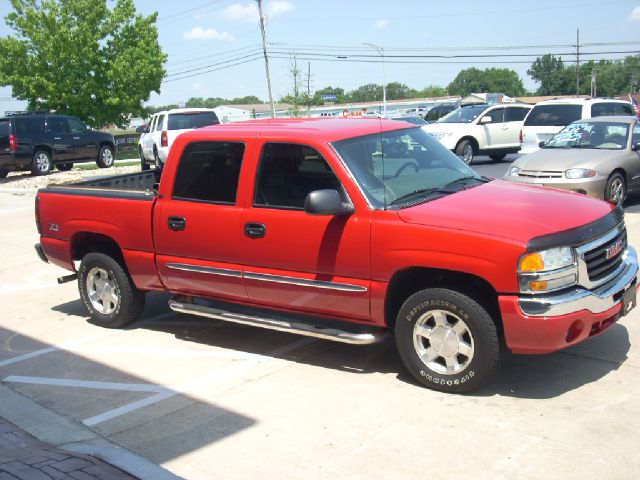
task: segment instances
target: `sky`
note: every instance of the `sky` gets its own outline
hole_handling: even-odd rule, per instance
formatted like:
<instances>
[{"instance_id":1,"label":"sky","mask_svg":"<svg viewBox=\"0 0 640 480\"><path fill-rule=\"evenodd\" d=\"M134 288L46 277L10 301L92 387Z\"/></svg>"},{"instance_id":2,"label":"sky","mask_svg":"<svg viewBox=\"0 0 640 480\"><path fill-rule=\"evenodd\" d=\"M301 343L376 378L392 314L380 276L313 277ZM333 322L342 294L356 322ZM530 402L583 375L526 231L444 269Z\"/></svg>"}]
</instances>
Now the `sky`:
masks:
<instances>
[{"instance_id":1,"label":"sky","mask_svg":"<svg viewBox=\"0 0 640 480\"><path fill-rule=\"evenodd\" d=\"M263 0L274 100L292 92L291 57L295 55L302 74L304 90L314 91L329 86L351 90L368 83L400 82L418 90L432 84L445 87L463 68L511 68L521 76L527 89L534 90L537 84L525 73L535 58L547 53L557 54L567 61L575 61L576 30L580 31L581 59L620 59L640 52L640 1L548 0L494 1L460 0L453 2L424 0ZM183 102L192 97L217 97L230 98L254 95L267 101L268 94L256 0L134 0L137 10L145 15L158 11L157 24L161 46L168 55L167 75L159 93L153 93L146 105L163 105ZM11 87L0 87L0 110L24 109L24 102L11 101ZM8 0L0 0L0 36L11 34L3 19L11 9Z\"/></svg>"}]
</instances>

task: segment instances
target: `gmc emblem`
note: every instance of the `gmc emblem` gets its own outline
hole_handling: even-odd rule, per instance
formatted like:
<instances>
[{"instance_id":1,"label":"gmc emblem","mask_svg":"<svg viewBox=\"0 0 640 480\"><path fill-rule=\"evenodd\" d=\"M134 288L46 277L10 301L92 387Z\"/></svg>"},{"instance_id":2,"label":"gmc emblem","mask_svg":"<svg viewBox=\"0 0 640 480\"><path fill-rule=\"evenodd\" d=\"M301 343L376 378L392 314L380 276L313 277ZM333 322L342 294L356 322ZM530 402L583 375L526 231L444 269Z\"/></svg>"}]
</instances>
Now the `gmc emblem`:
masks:
<instances>
[{"instance_id":1,"label":"gmc emblem","mask_svg":"<svg viewBox=\"0 0 640 480\"><path fill-rule=\"evenodd\" d=\"M612 246L606 249L606 253L605 256L607 260L608 260L614 257L620 253L623 249L624 243L622 239L620 239Z\"/></svg>"}]
</instances>

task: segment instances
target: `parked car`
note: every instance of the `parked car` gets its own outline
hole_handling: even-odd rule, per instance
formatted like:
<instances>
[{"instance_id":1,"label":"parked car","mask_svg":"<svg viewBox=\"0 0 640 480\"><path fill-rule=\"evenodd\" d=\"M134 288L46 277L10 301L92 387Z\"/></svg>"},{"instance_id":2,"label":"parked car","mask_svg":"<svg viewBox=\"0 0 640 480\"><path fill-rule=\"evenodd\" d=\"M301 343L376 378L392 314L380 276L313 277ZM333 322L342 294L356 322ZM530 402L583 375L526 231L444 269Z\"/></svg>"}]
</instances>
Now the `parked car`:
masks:
<instances>
[{"instance_id":1,"label":"parked car","mask_svg":"<svg viewBox=\"0 0 640 480\"><path fill-rule=\"evenodd\" d=\"M95 161L100 168L107 168L113 165L115 157L115 141L111 134L91 130L81 121L75 117L40 111L18 112L0 118L0 178L5 178L10 171L30 171L34 175L45 175L50 173L54 167L61 171L71 170L73 163Z\"/></svg>"},{"instance_id":2,"label":"parked car","mask_svg":"<svg viewBox=\"0 0 640 480\"><path fill-rule=\"evenodd\" d=\"M623 204L628 192L640 191L640 125L637 118L624 116L613 116L579 120L570 124L545 143L541 142L542 148L536 152L518 158L508 170L504 178L513 181L559 188L604 199L617 204Z\"/></svg>"},{"instance_id":3,"label":"parked car","mask_svg":"<svg viewBox=\"0 0 640 480\"><path fill-rule=\"evenodd\" d=\"M523 120L531 107L527 105L515 104L499 104L493 105L479 104L460 107L433 123L426 125L422 128L463 159L467 164L471 164L475 155L489 155L493 160L500 161L509 153L517 153L520 149L520 143L519 136Z\"/></svg>"},{"instance_id":4,"label":"parked car","mask_svg":"<svg viewBox=\"0 0 640 480\"><path fill-rule=\"evenodd\" d=\"M403 115L401 116L391 117L392 120L403 121L416 125L426 125L427 123L423 118L419 116L409 115Z\"/></svg>"},{"instance_id":5,"label":"parked car","mask_svg":"<svg viewBox=\"0 0 640 480\"><path fill-rule=\"evenodd\" d=\"M457 103L442 103L434 106L427 111L423 117L426 121L430 123L435 122L446 115L460 107Z\"/></svg>"},{"instance_id":6,"label":"parked car","mask_svg":"<svg viewBox=\"0 0 640 480\"><path fill-rule=\"evenodd\" d=\"M138 147L142 170L148 170L152 164L157 168L162 168L166 160L171 147L176 137L182 133L205 126L219 124L219 120L213 109L201 108L182 108L158 112L151 116L147 127L140 137Z\"/></svg>"},{"instance_id":7,"label":"parked car","mask_svg":"<svg viewBox=\"0 0 640 480\"><path fill-rule=\"evenodd\" d=\"M522 144L521 154L533 153L539 149L539 143L546 141L565 127L574 121L602 116L612 116L623 115L636 116L631 103L627 101L599 98L590 99L578 98L567 98L565 99L550 100L539 102L533 107L524 120L520 140Z\"/></svg>"},{"instance_id":8,"label":"parked car","mask_svg":"<svg viewBox=\"0 0 640 480\"><path fill-rule=\"evenodd\" d=\"M156 193L152 187L160 170L44 188L37 193L36 220L40 239L36 249L41 259L74 272L59 281L78 280L80 296L94 323L115 329L133 322L142 313L146 291L170 291L169 307L178 312L357 345L380 342L393 332L401 359L412 376L423 386L448 392L467 392L479 386L496 366L503 348L516 353L547 353L580 343L606 330L635 305L638 265L635 250L627 244L622 209L593 198L481 177L419 127L391 120L297 118L231 123L180 134L171 150Z\"/></svg>"}]
</instances>

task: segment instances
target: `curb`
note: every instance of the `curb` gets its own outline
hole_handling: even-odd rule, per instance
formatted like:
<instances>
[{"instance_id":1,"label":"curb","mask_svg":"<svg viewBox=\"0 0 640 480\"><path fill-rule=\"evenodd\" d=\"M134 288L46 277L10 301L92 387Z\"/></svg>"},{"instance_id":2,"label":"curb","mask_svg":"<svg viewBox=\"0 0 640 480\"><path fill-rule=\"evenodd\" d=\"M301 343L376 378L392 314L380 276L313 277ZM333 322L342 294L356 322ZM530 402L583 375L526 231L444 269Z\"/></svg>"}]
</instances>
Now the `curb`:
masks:
<instances>
[{"instance_id":1,"label":"curb","mask_svg":"<svg viewBox=\"0 0 640 480\"><path fill-rule=\"evenodd\" d=\"M142 480L184 480L156 464L104 438L92 430L49 409L38 404L32 400L19 394L0 384L0 416L45 443L50 444L61 449L94 456Z\"/></svg>"}]
</instances>

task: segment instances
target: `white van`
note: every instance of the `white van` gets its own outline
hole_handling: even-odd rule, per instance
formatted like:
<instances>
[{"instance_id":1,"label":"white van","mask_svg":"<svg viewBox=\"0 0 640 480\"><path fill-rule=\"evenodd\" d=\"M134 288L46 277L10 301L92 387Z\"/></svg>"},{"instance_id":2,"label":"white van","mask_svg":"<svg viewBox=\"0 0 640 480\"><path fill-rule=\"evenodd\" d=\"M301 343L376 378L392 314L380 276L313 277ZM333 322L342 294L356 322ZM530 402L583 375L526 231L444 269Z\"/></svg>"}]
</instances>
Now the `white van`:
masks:
<instances>
[{"instance_id":1,"label":"white van","mask_svg":"<svg viewBox=\"0 0 640 480\"><path fill-rule=\"evenodd\" d=\"M151 164L161 169L166 160L171 146L176 137L181 133L205 126L219 124L218 118L213 109L203 108L183 108L157 112L150 118L148 126L141 135L138 144L142 170L148 170Z\"/></svg>"},{"instance_id":2,"label":"white van","mask_svg":"<svg viewBox=\"0 0 640 480\"><path fill-rule=\"evenodd\" d=\"M519 154L531 153L538 150L541 141L545 142L567 125L579 119L613 115L636 116L631 102L619 100L599 98L594 99L576 98L561 99L542 101L536 104L529 112L524 121L520 136L521 148Z\"/></svg>"}]
</instances>

